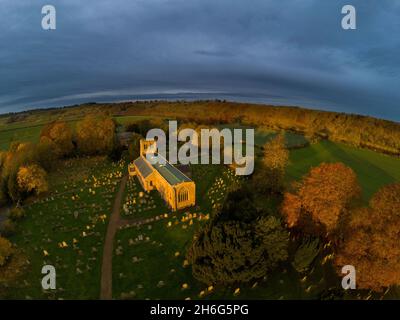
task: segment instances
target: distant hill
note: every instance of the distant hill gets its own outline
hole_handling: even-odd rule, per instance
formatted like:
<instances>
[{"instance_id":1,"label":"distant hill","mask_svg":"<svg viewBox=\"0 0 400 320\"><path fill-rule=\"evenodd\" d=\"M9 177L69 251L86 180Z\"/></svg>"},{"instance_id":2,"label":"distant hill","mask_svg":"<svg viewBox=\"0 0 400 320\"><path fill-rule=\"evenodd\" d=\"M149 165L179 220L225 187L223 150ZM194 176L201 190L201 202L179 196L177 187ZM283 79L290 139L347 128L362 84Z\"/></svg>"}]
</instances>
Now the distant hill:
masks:
<instances>
[{"instance_id":1,"label":"distant hill","mask_svg":"<svg viewBox=\"0 0 400 320\"><path fill-rule=\"evenodd\" d=\"M86 114L96 112L105 112L115 116L143 115L195 121L207 124L239 122L258 126L262 126L277 130L288 130L302 133L312 138L320 138L342 142L359 147L372 149L381 152L400 156L400 123L360 115L314 110L297 107L289 107L241 103L214 100L212 101L193 101L189 102L183 101L170 102L164 101L147 101L112 103L92 103L59 108L34 110L0 116L0 131L4 130L8 126L24 125L22 123L45 123L57 119L72 120L80 118Z\"/></svg>"}]
</instances>

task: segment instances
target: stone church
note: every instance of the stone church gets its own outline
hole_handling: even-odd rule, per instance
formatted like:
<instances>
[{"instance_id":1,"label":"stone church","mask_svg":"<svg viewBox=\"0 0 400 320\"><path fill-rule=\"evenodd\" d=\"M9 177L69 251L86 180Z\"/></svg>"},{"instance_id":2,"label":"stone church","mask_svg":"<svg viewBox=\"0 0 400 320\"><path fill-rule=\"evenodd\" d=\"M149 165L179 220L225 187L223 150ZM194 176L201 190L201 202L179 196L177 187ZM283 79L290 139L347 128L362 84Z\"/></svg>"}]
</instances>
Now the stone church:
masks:
<instances>
[{"instance_id":1,"label":"stone church","mask_svg":"<svg viewBox=\"0 0 400 320\"><path fill-rule=\"evenodd\" d=\"M174 211L195 205L195 183L181 171L167 161L163 164L157 163L152 165L146 158L146 152L151 148L156 148L156 141L140 140L140 156L130 164L128 168L130 176L136 176L145 191L157 190L170 208Z\"/></svg>"}]
</instances>

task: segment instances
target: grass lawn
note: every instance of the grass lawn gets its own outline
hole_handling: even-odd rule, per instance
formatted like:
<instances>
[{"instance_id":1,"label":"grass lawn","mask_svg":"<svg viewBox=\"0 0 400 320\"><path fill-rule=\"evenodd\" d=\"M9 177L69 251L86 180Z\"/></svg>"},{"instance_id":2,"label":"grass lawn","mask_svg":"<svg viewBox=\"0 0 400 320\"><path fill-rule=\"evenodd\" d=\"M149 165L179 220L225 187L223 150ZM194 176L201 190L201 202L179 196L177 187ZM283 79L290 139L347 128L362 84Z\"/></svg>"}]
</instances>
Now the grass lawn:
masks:
<instances>
[{"instance_id":1,"label":"grass lawn","mask_svg":"<svg viewBox=\"0 0 400 320\"><path fill-rule=\"evenodd\" d=\"M99 295L101 262L104 237L116 190L125 167L124 163L112 163L104 158L70 160L60 164L59 170L65 173L62 180L52 179L52 192L46 198L42 198L26 206L26 217L19 221L16 234L9 239L22 249L27 262L25 275L8 290L8 297L22 299L43 299L47 298L82 299L97 299ZM57 275L57 290L46 292L41 290L40 282L42 278L41 269L46 263L56 267ZM90 165L90 171L86 165Z\"/></svg>"}]
</instances>

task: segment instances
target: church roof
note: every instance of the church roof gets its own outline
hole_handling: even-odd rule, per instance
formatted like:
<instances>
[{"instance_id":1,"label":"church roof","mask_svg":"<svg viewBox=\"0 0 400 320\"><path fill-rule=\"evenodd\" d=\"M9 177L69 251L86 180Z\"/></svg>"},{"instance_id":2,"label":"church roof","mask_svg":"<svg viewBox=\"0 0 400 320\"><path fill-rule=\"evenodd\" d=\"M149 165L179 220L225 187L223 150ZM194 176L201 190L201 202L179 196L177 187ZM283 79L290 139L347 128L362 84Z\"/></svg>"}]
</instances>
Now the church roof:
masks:
<instances>
[{"instance_id":1,"label":"church roof","mask_svg":"<svg viewBox=\"0 0 400 320\"><path fill-rule=\"evenodd\" d=\"M161 164L159 163L153 164L153 167L166 179L169 184L174 185L178 184L182 182L188 182L193 181L189 178L178 169L172 165L168 162L164 163L166 164Z\"/></svg>"},{"instance_id":2,"label":"church roof","mask_svg":"<svg viewBox=\"0 0 400 320\"><path fill-rule=\"evenodd\" d=\"M134 160L135 167L136 165L137 170L139 170L141 175L145 178L149 176L154 170L150 164L141 156Z\"/></svg>"},{"instance_id":3,"label":"church roof","mask_svg":"<svg viewBox=\"0 0 400 320\"><path fill-rule=\"evenodd\" d=\"M175 185L184 182L188 182L192 181L192 180L165 159L164 158L165 162L166 163L162 164L158 162L154 164L150 164L147 160L144 160L147 164L157 171L170 185ZM158 157L163 157L160 155L158 155Z\"/></svg>"}]
</instances>

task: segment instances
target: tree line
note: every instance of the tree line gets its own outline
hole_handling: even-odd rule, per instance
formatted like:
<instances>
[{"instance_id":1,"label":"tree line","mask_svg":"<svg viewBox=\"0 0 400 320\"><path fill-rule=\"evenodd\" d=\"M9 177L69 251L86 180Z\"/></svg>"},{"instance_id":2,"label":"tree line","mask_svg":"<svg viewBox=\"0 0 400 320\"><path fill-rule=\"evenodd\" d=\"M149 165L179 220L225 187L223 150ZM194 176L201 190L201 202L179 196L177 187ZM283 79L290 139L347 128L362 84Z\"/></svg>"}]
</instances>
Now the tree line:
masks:
<instances>
[{"instance_id":1,"label":"tree line","mask_svg":"<svg viewBox=\"0 0 400 320\"><path fill-rule=\"evenodd\" d=\"M173 102L159 101L143 101L100 104L92 103L49 110L35 110L12 114L8 116L14 118L51 113L55 115L61 114L65 117L86 115L92 113L97 114L105 112L114 116L141 115L183 120L187 122L191 122L214 125L220 123L229 123L240 122L244 124L267 127L276 130L294 131L303 134L312 139L327 139L394 155L400 155L400 126L397 122L374 118L369 116L307 109L298 107L262 105L256 104L230 102L218 100L208 101L177 101Z\"/></svg>"},{"instance_id":2,"label":"tree line","mask_svg":"<svg viewBox=\"0 0 400 320\"><path fill-rule=\"evenodd\" d=\"M217 101L179 102L170 102L154 101L150 102L123 103L104 105L112 114L161 116L161 117L178 119L206 124L227 123L239 122L250 125L263 126L277 130L287 130L301 133L313 139L329 139L333 141L341 142L359 147L372 149L381 152L400 156L400 125L396 122L360 115L323 111L292 107L262 105Z\"/></svg>"},{"instance_id":3,"label":"tree line","mask_svg":"<svg viewBox=\"0 0 400 320\"><path fill-rule=\"evenodd\" d=\"M52 168L57 160L75 156L94 155L108 155L113 156L118 146L116 134L116 123L111 117L103 115L87 115L80 121L78 121L74 130L67 122L61 121L54 121L44 126L41 131L40 138L38 143L25 142L15 142L10 145L8 151L0 152L0 206L10 202L19 203L32 194L39 194L47 191L48 187L47 178L47 174Z\"/></svg>"}]
</instances>

